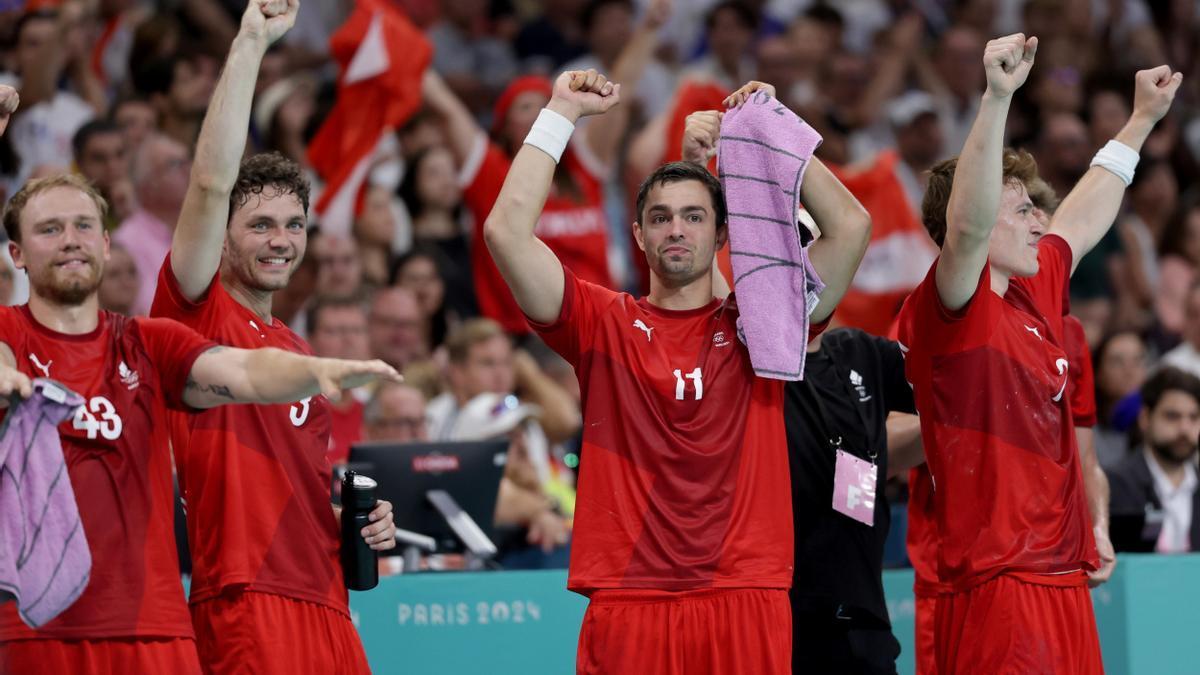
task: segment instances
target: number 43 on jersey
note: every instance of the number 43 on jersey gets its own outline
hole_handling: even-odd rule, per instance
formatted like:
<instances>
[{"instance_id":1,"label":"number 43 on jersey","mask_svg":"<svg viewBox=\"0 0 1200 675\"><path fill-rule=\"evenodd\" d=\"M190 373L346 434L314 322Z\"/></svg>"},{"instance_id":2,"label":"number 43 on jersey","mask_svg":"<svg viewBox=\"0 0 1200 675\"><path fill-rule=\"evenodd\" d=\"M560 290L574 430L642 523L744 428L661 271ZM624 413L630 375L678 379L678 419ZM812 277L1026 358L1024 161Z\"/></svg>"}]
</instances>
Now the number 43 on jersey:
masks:
<instances>
[{"instance_id":1,"label":"number 43 on jersey","mask_svg":"<svg viewBox=\"0 0 1200 675\"><path fill-rule=\"evenodd\" d=\"M74 429L84 431L89 439L96 439L100 437L111 441L119 439L123 429L123 422L111 401L101 395L92 398L78 408L73 419L72 425Z\"/></svg>"}]
</instances>

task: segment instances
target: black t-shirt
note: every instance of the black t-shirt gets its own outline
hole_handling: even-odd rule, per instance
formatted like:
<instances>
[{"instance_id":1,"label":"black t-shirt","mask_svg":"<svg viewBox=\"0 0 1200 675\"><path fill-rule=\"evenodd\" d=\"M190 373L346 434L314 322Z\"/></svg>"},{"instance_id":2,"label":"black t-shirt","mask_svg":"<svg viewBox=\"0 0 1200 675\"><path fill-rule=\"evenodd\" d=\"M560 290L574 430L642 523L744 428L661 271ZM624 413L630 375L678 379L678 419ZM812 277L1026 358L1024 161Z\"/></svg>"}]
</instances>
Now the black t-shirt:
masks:
<instances>
[{"instance_id":1,"label":"black t-shirt","mask_svg":"<svg viewBox=\"0 0 1200 675\"><path fill-rule=\"evenodd\" d=\"M795 532L795 574L791 596L794 615L848 619L861 628L890 627L881 581L882 556L891 516L883 490L887 475L887 449L886 422L889 411L916 413L912 392L904 376L903 356L897 343L853 329L838 329L824 334L819 351L808 354L804 381L788 383L785 389L785 420L792 481L792 497ZM842 437L842 450L865 460L873 454L878 468L874 526L867 526L832 509L836 454L828 438ZM836 429L826 429L813 395L819 395Z\"/></svg>"}]
</instances>

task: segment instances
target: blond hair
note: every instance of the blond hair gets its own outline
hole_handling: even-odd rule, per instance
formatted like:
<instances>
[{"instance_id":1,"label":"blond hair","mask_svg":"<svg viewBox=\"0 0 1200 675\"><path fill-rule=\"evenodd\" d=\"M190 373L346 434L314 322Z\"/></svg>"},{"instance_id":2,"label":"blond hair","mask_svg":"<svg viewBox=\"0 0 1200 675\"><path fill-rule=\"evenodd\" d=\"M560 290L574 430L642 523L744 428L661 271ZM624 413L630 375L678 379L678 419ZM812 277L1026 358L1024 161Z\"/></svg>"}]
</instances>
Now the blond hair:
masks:
<instances>
[{"instance_id":1,"label":"blond hair","mask_svg":"<svg viewBox=\"0 0 1200 675\"><path fill-rule=\"evenodd\" d=\"M3 219L4 228L9 239L19 244L21 240L20 231L20 214L30 199L43 192L60 187L74 188L82 192L92 199L97 208L100 220L104 221L108 212L108 204L92 184L82 176L71 173L63 173L29 181L10 199L4 210Z\"/></svg>"}]
</instances>

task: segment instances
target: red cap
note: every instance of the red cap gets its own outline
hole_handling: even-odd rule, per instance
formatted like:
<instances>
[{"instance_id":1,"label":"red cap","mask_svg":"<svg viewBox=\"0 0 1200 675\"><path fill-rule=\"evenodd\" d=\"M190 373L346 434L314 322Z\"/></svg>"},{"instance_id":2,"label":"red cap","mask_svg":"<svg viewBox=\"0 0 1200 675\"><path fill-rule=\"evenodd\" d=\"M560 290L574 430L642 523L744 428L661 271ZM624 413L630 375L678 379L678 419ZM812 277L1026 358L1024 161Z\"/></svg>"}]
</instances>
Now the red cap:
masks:
<instances>
[{"instance_id":1,"label":"red cap","mask_svg":"<svg viewBox=\"0 0 1200 675\"><path fill-rule=\"evenodd\" d=\"M520 77L512 81L500 96L495 104L493 112L492 131L493 136L499 134L509 111L518 96L527 92L535 92L543 94L547 97L552 96L553 86L550 80L542 76L529 75Z\"/></svg>"}]
</instances>

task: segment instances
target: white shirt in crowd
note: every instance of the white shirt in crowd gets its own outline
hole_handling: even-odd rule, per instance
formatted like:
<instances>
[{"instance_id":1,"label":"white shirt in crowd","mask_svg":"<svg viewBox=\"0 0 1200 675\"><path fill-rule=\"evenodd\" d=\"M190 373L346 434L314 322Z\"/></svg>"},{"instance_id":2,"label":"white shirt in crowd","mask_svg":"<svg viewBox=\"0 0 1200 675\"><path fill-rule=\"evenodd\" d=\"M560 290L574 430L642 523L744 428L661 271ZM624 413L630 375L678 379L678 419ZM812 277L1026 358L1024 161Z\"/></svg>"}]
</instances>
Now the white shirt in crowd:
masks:
<instances>
[{"instance_id":1,"label":"white shirt in crowd","mask_svg":"<svg viewBox=\"0 0 1200 675\"><path fill-rule=\"evenodd\" d=\"M1174 486L1149 449L1143 448L1145 459L1153 478L1155 491L1162 505L1164 514L1163 526L1156 545L1156 551L1160 553L1184 553L1190 550L1190 530L1193 514L1193 500L1198 481L1196 468L1192 462L1185 463L1185 477L1178 487Z\"/></svg>"}]
</instances>

